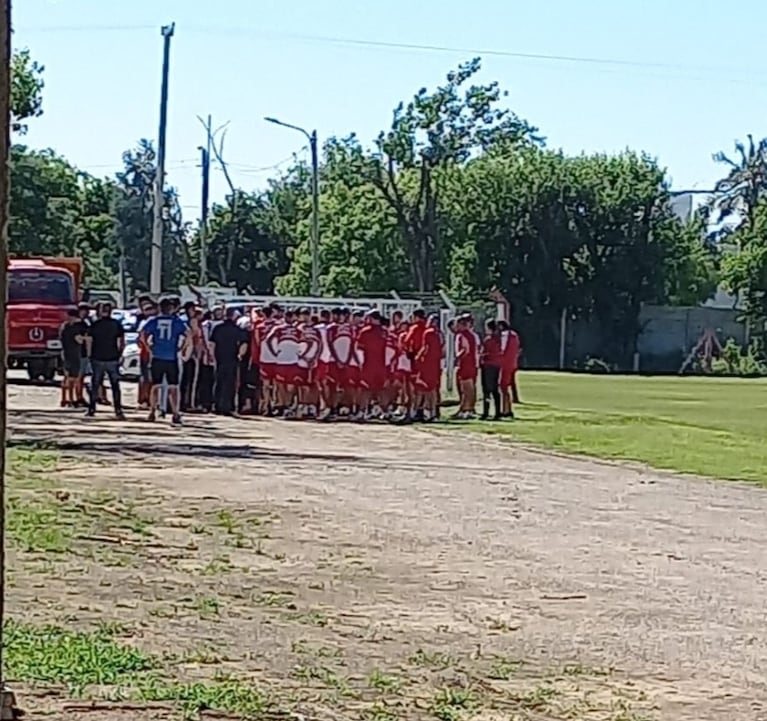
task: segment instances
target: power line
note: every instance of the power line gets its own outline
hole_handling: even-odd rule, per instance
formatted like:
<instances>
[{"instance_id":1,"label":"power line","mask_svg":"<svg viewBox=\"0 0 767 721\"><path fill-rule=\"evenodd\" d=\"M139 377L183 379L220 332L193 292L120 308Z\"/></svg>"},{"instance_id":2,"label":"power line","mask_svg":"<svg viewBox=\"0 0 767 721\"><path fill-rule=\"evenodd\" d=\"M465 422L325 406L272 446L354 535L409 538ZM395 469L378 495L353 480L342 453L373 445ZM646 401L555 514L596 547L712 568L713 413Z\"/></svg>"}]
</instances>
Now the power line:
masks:
<instances>
[{"instance_id":1,"label":"power line","mask_svg":"<svg viewBox=\"0 0 767 721\"><path fill-rule=\"evenodd\" d=\"M246 27L183 25L184 31L209 35L227 35L256 36L267 39L316 43L329 45L390 50L400 50L431 53L445 53L487 57L492 57L609 67L714 74L728 73L735 75L763 75L748 68L729 66L699 66L653 61L639 61L616 58L513 51L494 48L483 48L441 45L424 43L409 43L349 37L266 32ZM58 32L131 31L156 30L155 26L137 25L105 25L101 26L71 25L67 26L34 26L17 28L18 33Z\"/></svg>"}]
</instances>

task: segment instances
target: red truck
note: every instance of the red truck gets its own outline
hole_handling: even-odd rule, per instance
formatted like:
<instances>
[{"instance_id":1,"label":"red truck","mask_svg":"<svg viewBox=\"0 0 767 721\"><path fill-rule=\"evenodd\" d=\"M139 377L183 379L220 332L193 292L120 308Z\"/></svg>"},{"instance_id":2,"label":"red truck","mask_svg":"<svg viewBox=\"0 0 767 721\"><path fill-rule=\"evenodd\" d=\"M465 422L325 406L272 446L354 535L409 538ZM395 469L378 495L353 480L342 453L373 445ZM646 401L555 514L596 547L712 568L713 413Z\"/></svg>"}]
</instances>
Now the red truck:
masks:
<instances>
[{"instance_id":1,"label":"red truck","mask_svg":"<svg viewBox=\"0 0 767 721\"><path fill-rule=\"evenodd\" d=\"M61 364L61 346L59 338L60 327L67 317L67 311L76 306L80 299L83 265L81 258L55 257L10 258L8 266L8 304L7 308L8 352L8 364L16 367L25 366L30 379L52 381Z\"/></svg>"}]
</instances>

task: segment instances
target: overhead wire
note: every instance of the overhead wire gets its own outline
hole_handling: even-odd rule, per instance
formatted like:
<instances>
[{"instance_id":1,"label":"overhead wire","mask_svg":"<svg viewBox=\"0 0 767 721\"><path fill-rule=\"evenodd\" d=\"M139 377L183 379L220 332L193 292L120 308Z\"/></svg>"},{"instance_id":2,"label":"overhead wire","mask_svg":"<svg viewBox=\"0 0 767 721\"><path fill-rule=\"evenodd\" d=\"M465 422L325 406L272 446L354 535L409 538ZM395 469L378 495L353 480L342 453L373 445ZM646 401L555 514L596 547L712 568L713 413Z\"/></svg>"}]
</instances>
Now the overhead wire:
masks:
<instances>
[{"instance_id":1,"label":"overhead wire","mask_svg":"<svg viewBox=\"0 0 767 721\"><path fill-rule=\"evenodd\" d=\"M178 24L178 30L208 35L239 35L286 41L306 42L340 46L401 51L410 51L430 53L448 53L487 57L492 57L628 69L665 71L710 74L730 74L742 79L744 75L765 77L763 73L750 68L731 66L712 66L690 65L660 61L549 53L435 44L416 42L405 42L353 37L263 31L255 28L210 25ZM63 32L130 32L158 29L153 25L118 25L105 25L20 26L15 29L20 34Z\"/></svg>"}]
</instances>

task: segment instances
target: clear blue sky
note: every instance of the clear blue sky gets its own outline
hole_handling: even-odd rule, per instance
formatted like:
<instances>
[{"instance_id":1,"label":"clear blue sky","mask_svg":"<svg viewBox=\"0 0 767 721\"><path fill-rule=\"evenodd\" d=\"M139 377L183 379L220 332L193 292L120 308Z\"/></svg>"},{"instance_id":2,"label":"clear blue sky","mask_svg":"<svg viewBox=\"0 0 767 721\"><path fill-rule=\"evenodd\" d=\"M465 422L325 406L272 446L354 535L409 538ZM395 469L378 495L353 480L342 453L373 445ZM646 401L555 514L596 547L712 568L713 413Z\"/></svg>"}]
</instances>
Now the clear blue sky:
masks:
<instances>
[{"instance_id":1,"label":"clear blue sky","mask_svg":"<svg viewBox=\"0 0 767 721\"><path fill-rule=\"evenodd\" d=\"M628 147L649 152L668 168L675 188L709 187L723 171L711 161L711 154L749 133L767 135L767 79L760 28L767 26L767 3L743 0L733 32L720 2L712 0L540 0L534 2L515 0L386 0L217 0L14 0L15 47L28 46L45 68L44 117L33 121L25 142L36 147L51 146L83 169L105 176L119 169L121 153L142 137L157 138L162 24L176 21L171 57L168 156L169 182L179 188L187 220L199 217L198 147L205 139L196 115L213 114L214 124L230 121L225 154L239 186L261 188L271 171L262 170L305 151L305 141L299 134L264 123L265 114L319 131L320 138L354 131L367 142L389 123L392 107L422 87L438 84L450 68L481 50L621 61L609 63L483 55L482 80L497 79L510 94L506 101L515 111L540 127L550 146L571 152L616 151ZM328 38L450 47L457 51L405 50L330 42ZM225 188L220 169L213 174L213 198L222 199Z\"/></svg>"}]
</instances>

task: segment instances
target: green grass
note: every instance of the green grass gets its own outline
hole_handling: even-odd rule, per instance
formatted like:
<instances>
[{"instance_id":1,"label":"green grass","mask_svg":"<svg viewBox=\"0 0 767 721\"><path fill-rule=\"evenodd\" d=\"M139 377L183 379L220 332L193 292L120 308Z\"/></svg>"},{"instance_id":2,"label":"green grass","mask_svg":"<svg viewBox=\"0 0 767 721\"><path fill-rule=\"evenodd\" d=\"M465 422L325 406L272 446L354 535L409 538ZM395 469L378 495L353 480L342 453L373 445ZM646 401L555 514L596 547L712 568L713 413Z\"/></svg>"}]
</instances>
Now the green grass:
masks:
<instances>
[{"instance_id":1,"label":"green grass","mask_svg":"<svg viewBox=\"0 0 767 721\"><path fill-rule=\"evenodd\" d=\"M519 383L523 404L514 409L518 420L498 423L472 423L471 428L569 453L584 454L601 458L639 461L658 468L724 479L753 481L767 486L767 380L675 377L652 378L528 372L520 374Z\"/></svg>"},{"instance_id":2,"label":"green grass","mask_svg":"<svg viewBox=\"0 0 767 721\"><path fill-rule=\"evenodd\" d=\"M66 687L70 695L77 697L133 698L138 700L171 702L177 704L187 718L195 717L201 710L208 709L234 714L241 718L258 718L270 708L268 698L253 685L231 676L221 675L210 681L187 683L167 678L162 671L162 660L144 653L140 649L114 638L119 628L105 624L94 631L71 630L55 626L36 626L9 619L4 626L5 677L12 681L61 685Z\"/></svg>"}]
</instances>

